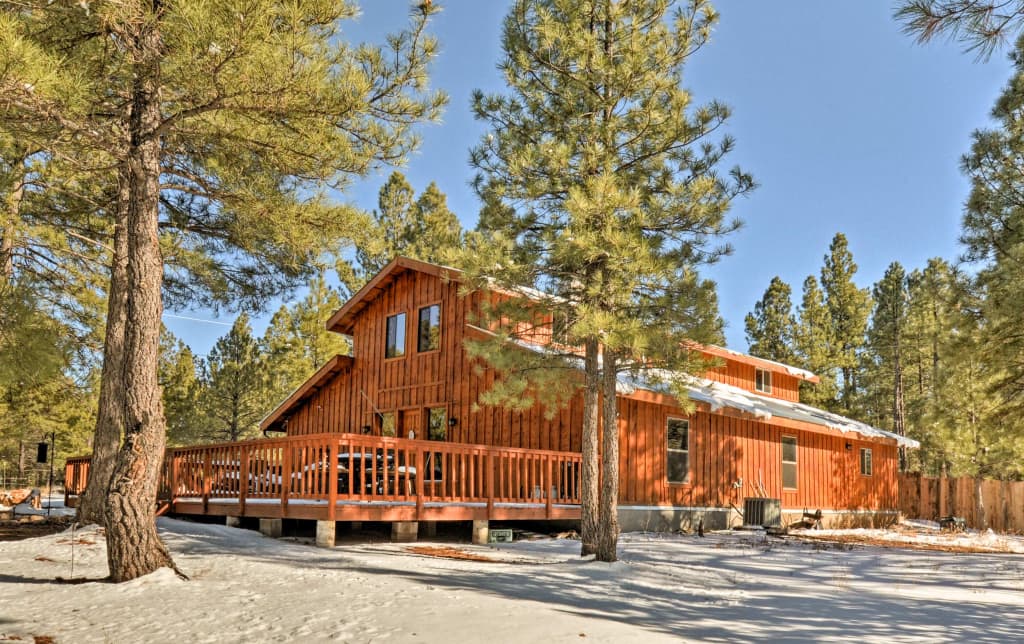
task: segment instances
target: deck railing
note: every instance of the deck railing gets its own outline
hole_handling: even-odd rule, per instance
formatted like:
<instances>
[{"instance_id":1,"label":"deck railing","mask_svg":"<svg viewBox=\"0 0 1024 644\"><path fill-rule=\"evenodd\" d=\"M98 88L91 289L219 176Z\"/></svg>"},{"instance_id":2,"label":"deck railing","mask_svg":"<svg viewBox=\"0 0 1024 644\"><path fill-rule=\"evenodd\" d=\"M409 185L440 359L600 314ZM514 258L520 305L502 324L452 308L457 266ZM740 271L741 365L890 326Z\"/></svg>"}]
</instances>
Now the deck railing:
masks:
<instances>
[{"instance_id":1,"label":"deck railing","mask_svg":"<svg viewBox=\"0 0 1024 644\"><path fill-rule=\"evenodd\" d=\"M555 504L579 504L581 454L349 434L323 434L174 448L167 450L158 495L163 500L200 499L204 506L218 499L234 499L244 508L247 503L294 503L327 502L331 516L337 501L413 503L421 509L424 503L516 504L538 504L550 507ZM88 457L69 458L66 469L66 489L69 496L82 493L88 473Z\"/></svg>"}]
</instances>

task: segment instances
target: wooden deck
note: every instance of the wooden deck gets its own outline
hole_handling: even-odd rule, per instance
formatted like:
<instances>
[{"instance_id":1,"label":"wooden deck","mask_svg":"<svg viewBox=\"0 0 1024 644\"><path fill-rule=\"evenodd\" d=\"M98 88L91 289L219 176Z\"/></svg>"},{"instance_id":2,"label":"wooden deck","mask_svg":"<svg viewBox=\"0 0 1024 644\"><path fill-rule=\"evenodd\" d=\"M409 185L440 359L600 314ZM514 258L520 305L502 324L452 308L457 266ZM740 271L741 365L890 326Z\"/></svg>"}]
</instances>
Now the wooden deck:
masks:
<instances>
[{"instance_id":1,"label":"wooden deck","mask_svg":"<svg viewBox=\"0 0 1024 644\"><path fill-rule=\"evenodd\" d=\"M580 453L495 447L350 434L321 434L317 435L173 448L166 452L158 497L172 514L347 521L414 521L579 519ZM65 471L66 502L72 504L84 489L88 475L89 456L68 459Z\"/></svg>"}]
</instances>

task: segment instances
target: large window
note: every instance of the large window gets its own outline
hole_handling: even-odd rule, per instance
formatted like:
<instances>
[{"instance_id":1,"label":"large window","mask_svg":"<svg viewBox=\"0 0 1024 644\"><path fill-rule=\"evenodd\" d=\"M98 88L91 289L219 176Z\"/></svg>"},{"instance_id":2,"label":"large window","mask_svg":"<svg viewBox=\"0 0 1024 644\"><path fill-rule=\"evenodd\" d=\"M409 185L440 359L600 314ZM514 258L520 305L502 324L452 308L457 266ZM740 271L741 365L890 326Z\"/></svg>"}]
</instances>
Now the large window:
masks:
<instances>
[{"instance_id":1,"label":"large window","mask_svg":"<svg viewBox=\"0 0 1024 644\"><path fill-rule=\"evenodd\" d=\"M444 407L428 408L427 417L427 439L430 440L442 441L446 440L447 425L448 421L447 416L447 409Z\"/></svg>"},{"instance_id":2,"label":"large window","mask_svg":"<svg viewBox=\"0 0 1024 644\"><path fill-rule=\"evenodd\" d=\"M873 472L872 457L872 450L869 448L860 448L860 471L862 475L871 476Z\"/></svg>"},{"instance_id":3,"label":"large window","mask_svg":"<svg viewBox=\"0 0 1024 644\"><path fill-rule=\"evenodd\" d=\"M669 418L667 422L667 447L666 451L667 457L667 478L670 483L687 483L689 478L689 424L688 420Z\"/></svg>"},{"instance_id":4,"label":"large window","mask_svg":"<svg viewBox=\"0 0 1024 644\"><path fill-rule=\"evenodd\" d=\"M388 317L386 325L386 339L385 358L396 358L405 356L406 326L406 313L400 313Z\"/></svg>"},{"instance_id":5,"label":"large window","mask_svg":"<svg viewBox=\"0 0 1024 644\"><path fill-rule=\"evenodd\" d=\"M797 441L795 437L789 436L782 436L782 483L784 489L797 489Z\"/></svg>"},{"instance_id":6,"label":"large window","mask_svg":"<svg viewBox=\"0 0 1024 644\"><path fill-rule=\"evenodd\" d=\"M436 350L440 348L440 305L436 304L419 309L417 351L424 352Z\"/></svg>"},{"instance_id":7,"label":"large window","mask_svg":"<svg viewBox=\"0 0 1024 644\"><path fill-rule=\"evenodd\" d=\"M770 371L762 369L755 369L755 391L771 394L772 390L772 374Z\"/></svg>"}]
</instances>

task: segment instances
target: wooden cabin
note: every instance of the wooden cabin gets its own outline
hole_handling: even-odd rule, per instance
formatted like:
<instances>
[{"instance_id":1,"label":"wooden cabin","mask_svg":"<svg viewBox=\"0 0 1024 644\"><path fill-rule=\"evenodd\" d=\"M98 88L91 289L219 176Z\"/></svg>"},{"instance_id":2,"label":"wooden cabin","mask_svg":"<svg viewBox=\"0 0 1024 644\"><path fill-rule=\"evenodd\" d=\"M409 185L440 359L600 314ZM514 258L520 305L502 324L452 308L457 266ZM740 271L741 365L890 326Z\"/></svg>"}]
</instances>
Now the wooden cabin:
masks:
<instances>
[{"instance_id":1,"label":"wooden cabin","mask_svg":"<svg viewBox=\"0 0 1024 644\"><path fill-rule=\"evenodd\" d=\"M414 531L415 522L474 519L578 519L582 400L579 395L552 419L537 408L522 412L477 404L480 394L492 386L494 371L476 369L463 344L468 335L480 331L470 323L483 294L459 295L459 271L400 257L389 264L328 320L328 329L352 337L352 354L335 356L261 422L265 434L281 438L169 450L163 485L176 513L318 519L333 533L334 521L395 521ZM689 393L696 410L686 414L673 396L641 378L622 378L618 400L620 439L620 520L623 530L674 530L693 527L700 519L708 529L741 523L745 498L779 498L786 522L820 509L826 524L883 524L896 520L898 445L917 446L914 441L798 402L800 381L817 382L817 376L803 370L712 346L694 347L719 365L694 381Z\"/></svg>"}]
</instances>

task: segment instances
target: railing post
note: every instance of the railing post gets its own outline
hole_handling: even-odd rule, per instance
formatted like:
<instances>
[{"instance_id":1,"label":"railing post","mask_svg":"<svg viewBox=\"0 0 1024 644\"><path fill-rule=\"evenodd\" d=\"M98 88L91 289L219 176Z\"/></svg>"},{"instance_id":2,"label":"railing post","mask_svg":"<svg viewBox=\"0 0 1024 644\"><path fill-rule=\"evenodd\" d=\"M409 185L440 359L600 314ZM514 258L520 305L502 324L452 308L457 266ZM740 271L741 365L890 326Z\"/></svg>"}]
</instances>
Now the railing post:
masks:
<instances>
[{"instance_id":1,"label":"railing post","mask_svg":"<svg viewBox=\"0 0 1024 644\"><path fill-rule=\"evenodd\" d=\"M246 511L246 504L248 489L250 482L249 468L250 452L250 445L246 444L240 447L239 457L240 461L239 474L239 506L240 516L244 516Z\"/></svg>"},{"instance_id":2,"label":"railing post","mask_svg":"<svg viewBox=\"0 0 1024 644\"><path fill-rule=\"evenodd\" d=\"M328 503L327 520L333 523L336 519L336 511L338 487L338 458L340 441L337 437L333 437L327 450L328 464Z\"/></svg>"},{"instance_id":3,"label":"railing post","mask_svg":"<svg viewBox=\"0 0 1024 644\"><path fill-rule=\"evenodd\" d=\"M211 455L208 450L204 451L203 462L203 480L202 495L203 513L207 515L208 511L209 498L211 486Z\"/></svg>"},{"instance_id":4,"label":"railing post","mask_svg":"<svg viewBox=\"0 0 1024 644\"><path fill-rule=\"evenodd\" d=\"M494 498L495 494L494 487L494 453L488 450L487 459L486 490L487 492L487 519L489 520L493 516L494 506Z\"/></svg>"},{"instance_id":5,"label":"railing post","mask_svg":"<svg viewBox=\"0 0 1024 644\"><path fill-rule=\"evenodd\" d=\"M420 521L423 510L424 502L424 478L426 474L424 462L425 460L421 447L415 446L416 462L416 473L415 482L416 504L416 520Z\"/></svg>"},{"instance_id":6,"label":"railing post","mask_svg":"<svg viewBox=\"0 0 1024 644\"><path fill-rule=\"evenodd\" d=\"M291 477L291 443L286 440L282 446L282 453L281 470L279 479L281 506L281 519L285 518L288 502L288 496L290 491Z\"/></svg>"},{"instance_id":7,"label":"railing post","mask_svg":"<svg viewBox=\"0 0 1024 644\"><path fill-rule=\"evenodd\" d=\"M545 509L547 518L551 520L553 513L552 488L552 459L551 455L544 455L545 462L542 491L546 500L546 505Z\"/></svg>"}]
</instances>

